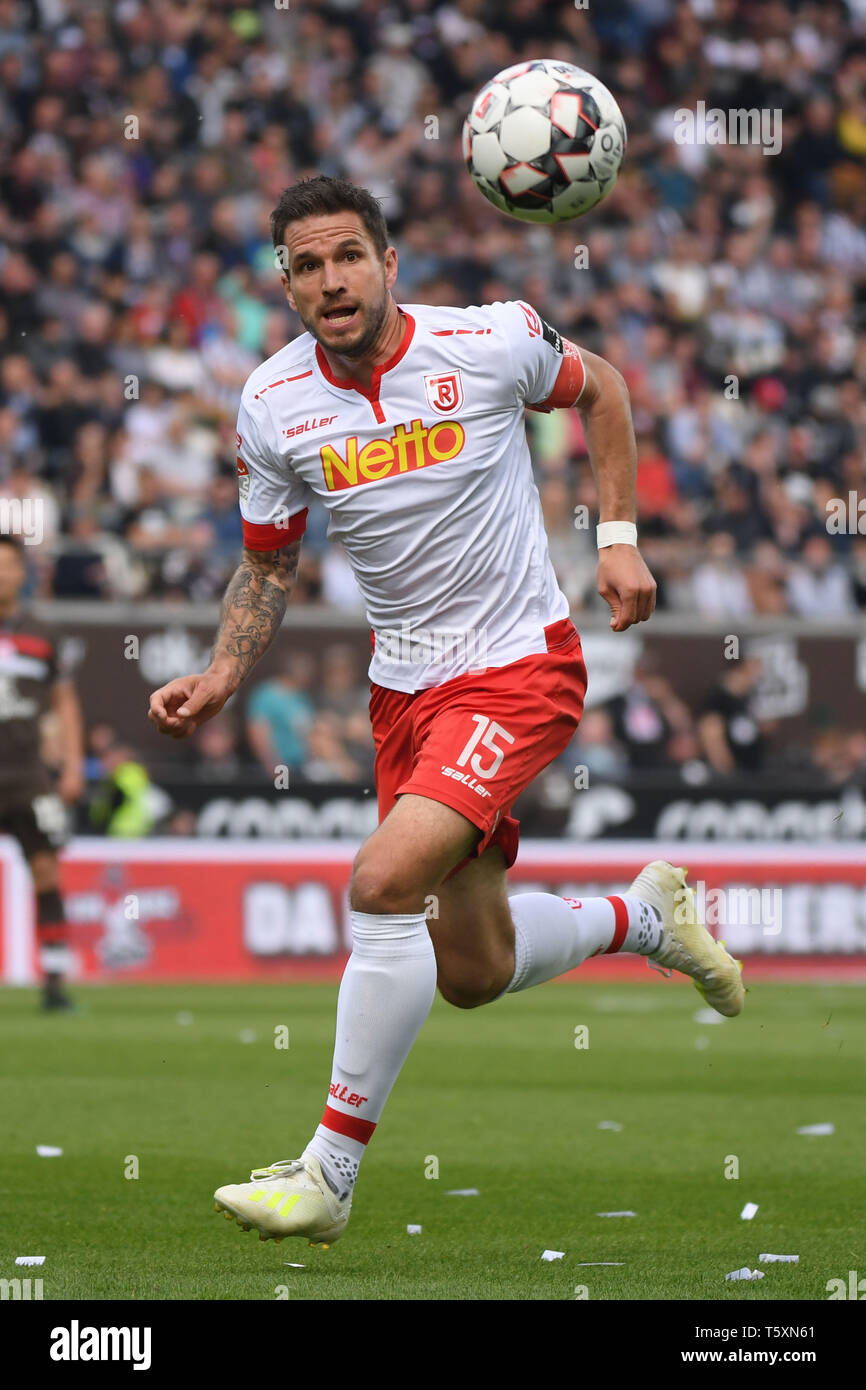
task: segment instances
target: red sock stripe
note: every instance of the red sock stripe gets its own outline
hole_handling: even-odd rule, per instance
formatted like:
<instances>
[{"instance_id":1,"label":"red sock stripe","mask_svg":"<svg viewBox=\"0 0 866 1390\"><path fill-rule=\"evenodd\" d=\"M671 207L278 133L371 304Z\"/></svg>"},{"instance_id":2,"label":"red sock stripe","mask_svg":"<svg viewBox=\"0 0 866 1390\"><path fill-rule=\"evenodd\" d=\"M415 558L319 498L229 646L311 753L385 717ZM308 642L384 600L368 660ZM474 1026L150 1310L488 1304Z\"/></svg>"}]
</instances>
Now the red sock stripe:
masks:
<instances>
[{"instance_id":1,"label":"red sock stripe","mask_svg":"<svg viewBox=\"0 0 866 1390\"><path fill-rule=\"evenodd\" d=\"M611 896L606 899L613 906L615 917L615 927L613 939L610 945L602 954L613 954L620 950L625 939L628 927L628 910L622 899L617 896Z\"/></svg>"},{"instance_id":2,"label":"red sock stripe","mask_svg":"<svg viewBox=\"0 0 866 1390\"><path fill-rule=\"evenodd\" d=\"M367 1144L376 1127L376 1123L367 1121L357 1116L352 1116L336 1110L327 1105L320 1122L323 1126L363 1144Z\"/></svg>"}]
</instances>

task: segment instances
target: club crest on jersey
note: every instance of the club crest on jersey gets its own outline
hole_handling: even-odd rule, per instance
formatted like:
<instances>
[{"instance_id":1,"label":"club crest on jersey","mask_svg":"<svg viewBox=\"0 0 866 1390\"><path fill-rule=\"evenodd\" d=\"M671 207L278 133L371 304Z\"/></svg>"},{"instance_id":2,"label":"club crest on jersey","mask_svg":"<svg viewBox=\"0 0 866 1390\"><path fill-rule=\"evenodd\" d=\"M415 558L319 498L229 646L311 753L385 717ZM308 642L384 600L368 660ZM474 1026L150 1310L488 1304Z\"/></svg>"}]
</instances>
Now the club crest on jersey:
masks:
<instances>
[{"instance_id":1,"label":"club crest on jersey","mask_svg":"<svg viewBox=\"0 0 866 1390\"><path fill-rule=\"evenodd\" d=\"M450 414L461 408L465 400L461 371L457 369L448 373L426 374L424 378L427 400L432 409L442 414Z\"/></svg>"}]
</instances>

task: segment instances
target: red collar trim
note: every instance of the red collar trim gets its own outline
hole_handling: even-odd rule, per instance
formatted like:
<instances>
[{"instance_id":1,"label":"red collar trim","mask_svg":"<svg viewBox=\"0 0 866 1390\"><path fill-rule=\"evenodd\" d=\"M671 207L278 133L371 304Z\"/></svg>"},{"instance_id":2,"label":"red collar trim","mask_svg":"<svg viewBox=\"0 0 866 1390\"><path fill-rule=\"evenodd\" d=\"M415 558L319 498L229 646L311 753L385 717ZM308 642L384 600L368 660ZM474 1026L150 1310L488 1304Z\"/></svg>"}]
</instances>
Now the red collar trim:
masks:
<instances>
[{"instance_id":1,"label":"red collar trim","mask_svg":"<svg viewBox=\"0 0 866 1390\"><path fill-rule=\"evenodd\" d=\"M341 389L355 390L373 403L378 403L381 380L383 375L397 366L405 355L413 339L416 325L413 316L400 309L398 311L406 321L405 330L402 339L393 355L383 363L376 366L373 371L371 384L369 389L351 377L341 378L336 377L331 370L321 345L317 341L315 351L317 363L325 379L331 384Z\"/></svg>"}]
</instances>

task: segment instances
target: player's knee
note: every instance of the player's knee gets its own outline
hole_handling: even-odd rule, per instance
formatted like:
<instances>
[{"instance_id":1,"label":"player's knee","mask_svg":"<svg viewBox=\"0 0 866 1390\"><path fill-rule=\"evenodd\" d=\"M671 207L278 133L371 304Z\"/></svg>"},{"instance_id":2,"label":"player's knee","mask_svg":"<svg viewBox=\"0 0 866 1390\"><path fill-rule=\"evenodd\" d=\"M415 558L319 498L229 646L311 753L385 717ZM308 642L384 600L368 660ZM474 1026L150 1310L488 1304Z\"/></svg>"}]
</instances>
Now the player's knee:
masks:
<instances>
[{"instance_id":1,"label":"player's knee","mask_svg":"<svg viewBox=\"0 0 866 1390\"><path fill-rule=\"evenodd\" d=\"M415 910L419 894L417 878L399 864L388 863L379 855L356 858L350 886L350 904L354 910L373 914L410 912Z\"/></svg>"}]
</instances>

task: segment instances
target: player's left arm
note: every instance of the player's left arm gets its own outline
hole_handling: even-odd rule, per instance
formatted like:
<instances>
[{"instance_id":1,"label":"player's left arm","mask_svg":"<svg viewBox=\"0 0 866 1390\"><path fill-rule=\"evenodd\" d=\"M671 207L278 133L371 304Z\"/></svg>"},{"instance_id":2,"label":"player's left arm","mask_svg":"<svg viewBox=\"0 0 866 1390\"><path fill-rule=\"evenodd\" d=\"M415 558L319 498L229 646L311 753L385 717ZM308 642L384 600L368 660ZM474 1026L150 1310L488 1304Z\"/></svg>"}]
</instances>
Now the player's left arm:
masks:
<instances>
[{"instance_id":1,"label":"player's left arm","mask_svg":"<svg viewBox=\"0 0 866 1390\"><path fill-rule=\"evenodd\" d=\"M580 414L599 499L599 522L636 522L636 473L637 453L627 386L621 374L605 359L580 348L586 378L575 406ZM648 620L655 608L657 586L636 545L616 543L599 549L598 591L611 608L610 625L613 631L624 631L635 623Z\"/></svg>"},{"instance_id":2,"label":"player's left arm","mask_svg":"<svg viewBox=\"0 0 866 1390\"><path fill-rule=\"evenodd\" d=\"M82 712L75 687L71 680L61 679L54 683L51 694L51 705L59 726L60 745L62 752L62 763L58 787L58 792L65 804L73 804L81 798L84 790L84 748Z\"/></svg>"},{"instance_id":3,"label":"player's left arm","mask_svg":"<svg viewBox=\"0 0 866 1390\"><path fill-rule=\"evenodd\" d=\"M518 399L529 409L547 413L554 409L575 408L580 413L599 499L600 523L620 523L619 528L603 529L599 537L598 591L611 607L611 630L618 632L649 618L655 607L656 585L636 546L636 486L637 452L627 387L622 375L606 360L573 344L539 316L532 306L520 300L489 307L506 329Z\"/></svg>"}]
</instances>

